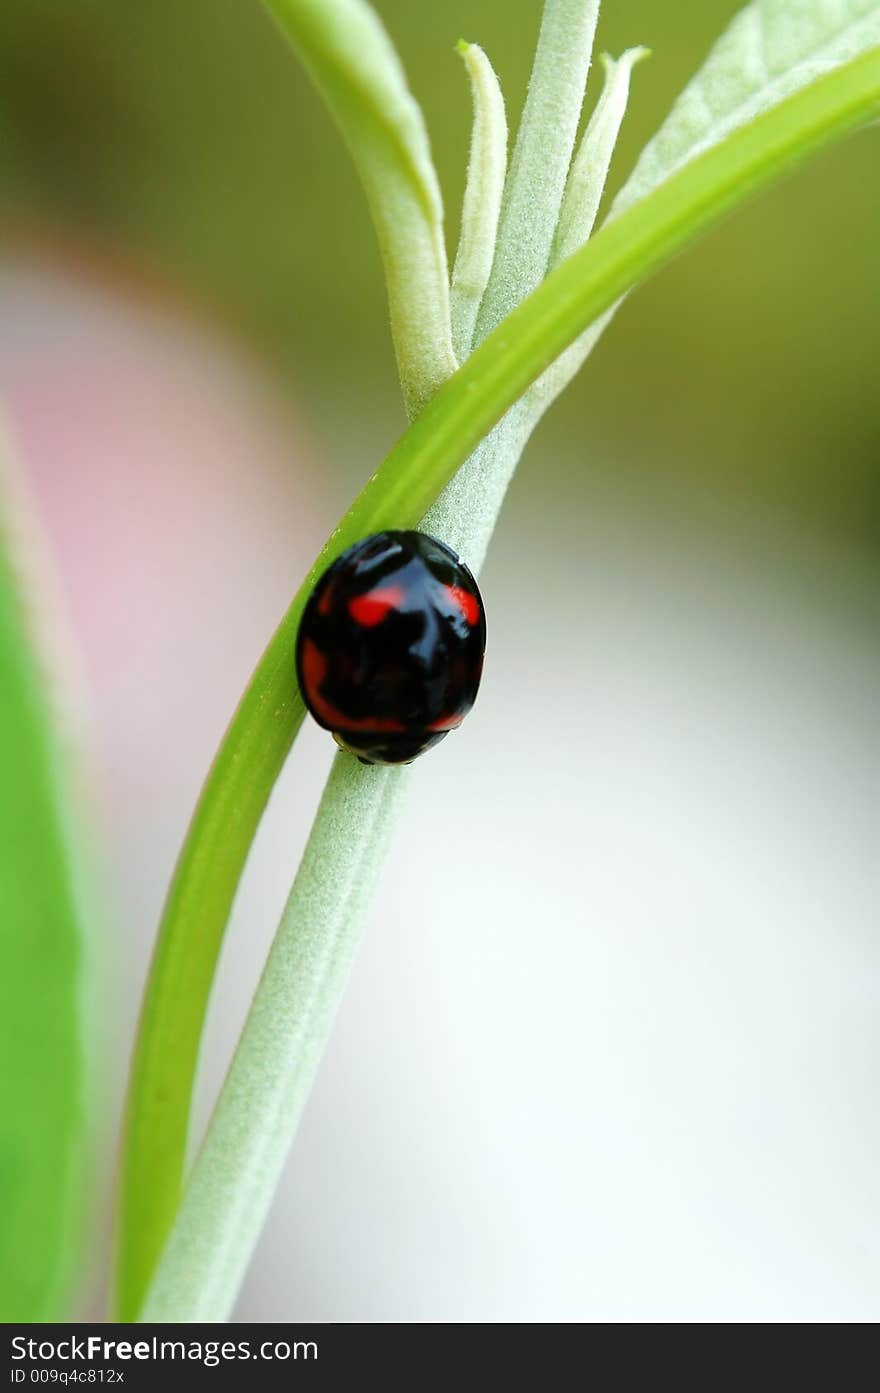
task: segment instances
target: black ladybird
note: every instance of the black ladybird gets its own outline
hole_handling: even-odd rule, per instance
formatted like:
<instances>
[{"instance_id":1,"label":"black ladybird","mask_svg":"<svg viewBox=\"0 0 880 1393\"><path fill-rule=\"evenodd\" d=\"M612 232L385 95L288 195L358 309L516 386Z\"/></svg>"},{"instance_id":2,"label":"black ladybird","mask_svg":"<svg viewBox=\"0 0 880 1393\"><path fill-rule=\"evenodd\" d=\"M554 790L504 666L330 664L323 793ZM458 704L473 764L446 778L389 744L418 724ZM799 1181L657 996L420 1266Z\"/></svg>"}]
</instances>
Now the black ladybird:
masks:
<instances>
[{"instance_id":1,"label":"black ladybird","mask_svg":"<svg viewBox=\"0 0 880 1393\"><path fill-rule=\"evenodd\" d=\"M338 744L369 764L405 764L438 742L460 724L476 699L482 671L486 629L482 600L474 576L446 544L416 531L387 531L367 537L343 553L318 580L306 607L297 637L296 656L297 675L305 704L318 723L332 732Z\"/></svg>"}]
</instances>

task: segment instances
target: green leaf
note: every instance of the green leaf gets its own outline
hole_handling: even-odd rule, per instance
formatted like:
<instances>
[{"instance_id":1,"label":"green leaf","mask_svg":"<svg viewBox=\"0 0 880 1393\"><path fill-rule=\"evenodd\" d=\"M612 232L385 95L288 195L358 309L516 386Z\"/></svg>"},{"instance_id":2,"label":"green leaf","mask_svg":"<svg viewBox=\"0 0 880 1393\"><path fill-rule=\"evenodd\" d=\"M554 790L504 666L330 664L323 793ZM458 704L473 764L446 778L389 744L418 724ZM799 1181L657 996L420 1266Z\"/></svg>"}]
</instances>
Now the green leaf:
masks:
<instances>
[{"instance_id":1,"label":"green leaf","mask_svg":"<svg viewBox=\"0 0 880 1393\"><path fill-rule=\"evenodd\" d=\"M245 753L271 747L278 762L285 733L288 745L298 724L290 692L293 646L302 608L318 573L351 542L374 530L415 525L452 473L528 386L586 327L624 294L744 200L820 148L880 114L880 50L842 66L759 117L692 162L605 228L559 267L471 356L437 393L379 469L329 541L281 625L239 711L219 757L224 776L211 776L183 864L226 854L222 838L204 844L197 828L215 824L220 801L255 828L263 807L264 770L252 779ZM307 950L285 933L261 983L254 1038L242 1043L245 1059L278 1043L280 1078L292 1085L283 1109L250 1148L256 1075L235 1065L233 1094L222 1097L203 1149L187 1191L148 1303L148 1312L180 1320L223 1319L254 1238L248 1207L259 1217L274 1179L278 1147L314 1061L315 1042L325 1029L350 950L347 910L348 894L376 871L369 856L344 883L341 908L326 941L309 947L322 958L293 1039L276 1028L306 967L290 955ZM324 836L347 796L356 800L383 771L347 772L352 765L338 762L317 824ZM215 941L217 904L209 880L202 880L204 943L199 940L197 916L188 927L190 951L208 957ZM277 1061L264 1055L260 1068L270 1075ZM309 925L308 905L296 922ZM176 1081L188 1096L190 1078ZM157 1051L175 1046L155 1041ZM234 1171L243 1184L229 1184Z\"/></svg>"},{"instance_id":2,"label":"green leaf","mask_svg":"<svg viewBox=\"0 0 880 1393\"><path fill-rule=\"evenodd\" d=\"M606 54L601 55L606 77L603 90L581 140L570 171L554 237L550 260L551 267L555 267L581 247L592 233L628 100L631 73L634 66L649 54L646 48L638 47L625 51L617 61Z\"/></svg>"},{"instance_id":3,"label":"green leaf","mask_svg":"<svg viewBox=\"0 0 880 1393\"><path fill-rule=\"evenodd\" d=\"M374 10L362 0L265 0L310 73L332 113L351 152L369 202L384 263L394 344L407 412L412 418L456 367L451 338L448 274L444 239L442 200L421 111L409 90L398 56Z\"/></svg>"},{"instance_id":4,"label":"green leaf","mask_svg":"<svg viewBox=\"0 0 880 1393\"><path fill-rule=\"evenodd\" d=\"M614 214L622 212L692 159L829 70L880 44L880 3L876 0L755 0L738 13L714 47L703 66L682 92L659 131L644 149L633 172L614 202Z\"/></svg>"},{"instance_id":5,"label":"green leaf","mask_svg":"<svg viewBox=\"0 0 880 1393\"><path fill-rule=\"evenodd\" d=\"M83 917L75 851L75 831L67 804L67 777L47 696L48 682L32 641L33 624L25 585L27 523L21 503L13 508L11 472L0 457L0 770L0 1215L0 1322L43 1322L61 1319L83 1215L84 1063L82 1011Z\"/></svg>"},{"instance_id":6,"label":"green leaf","mask_svg":"<svg viewBox=\"0 0 880 1393\"><path fill-rule=\"evenodd\" d=\"M462 225L451 285L451 312L454 346L458 360L462 362L470 351L477 314L492 268L507 162L507 125L503 97L496 75L480 46L462 41L458 46L470 78L474 113L467 180L462 212Z\"/></svg>"},{"instance_id":7,"label":"green leaf","mask_svg":"<svg viewBox=\"0 0 880 1393\"><path fill-rule=\"evenodd\" d=\"M658 187L688 163L822 75L880 44L880 0L756 0L738 13L679 97L660 129L644 149L634 169L616 197L607 218L609 222ZM582 365L620 306L615 304L596 320L532 390L535 395L554 397Z\"/></svg>"},{"instance_id":8,"label":"green leaf","mask_svg":"<svg viewBox=\"0 0 880 1393\"><path fill-rule=\"evenodd\" d=\"M649 54L647 49L640 47L626 51L617 61L604 54L605 82L602 94L586 129L570 172L551 254L551 267L555 268L587 242L592 233L619 133L628 103L631 72L634 66ZM579 370L595 343L606 320L601 320L571 345L528 390L521 403L532 428Z\"/></svg>"}]
</instances>

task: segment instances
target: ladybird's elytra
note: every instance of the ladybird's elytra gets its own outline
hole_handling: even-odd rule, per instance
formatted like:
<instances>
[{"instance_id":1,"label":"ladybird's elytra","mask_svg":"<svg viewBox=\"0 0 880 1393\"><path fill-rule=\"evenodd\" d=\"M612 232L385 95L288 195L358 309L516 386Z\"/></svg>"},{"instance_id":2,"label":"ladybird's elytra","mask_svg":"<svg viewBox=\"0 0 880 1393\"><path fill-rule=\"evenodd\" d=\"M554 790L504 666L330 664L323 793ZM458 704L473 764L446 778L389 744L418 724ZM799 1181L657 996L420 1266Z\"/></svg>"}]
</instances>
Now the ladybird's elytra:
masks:
<instances>
[{"instance_id":1,"label":"ladybird's elytra","mask_svg":"<svg viewBox=\"0 0 880 1393\"><path fill-rule=\"evenodd\" d=\"M338 744L369 764L406 764L437 743L461 723L476 698L482 672L486 627L482 601L474 576L450 548L433 537L414 531L387 531L367 537L343 553L319 579L306 606L296 642L297 675L305 704L318 723L332 732Z\"/></svg>"}]
</instances>

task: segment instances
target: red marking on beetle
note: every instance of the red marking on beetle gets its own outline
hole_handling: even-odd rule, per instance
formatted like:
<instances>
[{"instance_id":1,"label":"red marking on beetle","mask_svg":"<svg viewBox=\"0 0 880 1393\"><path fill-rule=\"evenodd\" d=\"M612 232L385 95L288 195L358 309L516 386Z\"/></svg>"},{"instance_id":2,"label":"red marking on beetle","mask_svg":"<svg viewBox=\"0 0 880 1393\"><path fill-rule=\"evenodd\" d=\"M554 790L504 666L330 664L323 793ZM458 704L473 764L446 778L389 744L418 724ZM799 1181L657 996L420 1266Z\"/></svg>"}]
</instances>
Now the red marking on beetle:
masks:
<instances>
[{"instance_id":1,"label":"red marking on beetle","mask_svg":"<svg viewBox=\"0 0 880 1393\"><path fill-rule=\"evenodd\" d=\"M476 625L479 615L479 605L476 597L468 591L459 586L447 585L445 589L450 598L462 614L469 626Z\"/></svg>"},{"instance_id":2,"label":"red marking on beetle","mask_svg":"<svg viewBox=\"0 0 880 1393\"><path fill-rule=\"evenodd\" d=\"M398 719L371 717L356 719L346 717L339 711L338 716L338 723L332 727L344 736L353 733L384 733L401 734L406 732L407 726Z\"/></svg>"},{"instance_id":3,"label":"red marking on beetle","mask_svg":"<svg viewBox=\"0 0 880 1393\"><path fill-rule=\"evenodd\" d=\"M348 603L349 613L356 623L363 627L374 627L383 621L392 610L400 607L404 599L404 592L400 587L391 586L375 589L363 595L353 597Z\"/></svg>"},{"instance_id":4,"label":"red marking on beetle","mask_svg":"<svg viewBox=\"0 0 880 1393\"><path fill-rule=\"evenodd\" d=\"M449 731L455 729L462 723L465 713L456 712L451 715L443 716L427 725L426 729L431 732Z\"/></svg>"},{"instance_id":5,"label":"red marking on beetle","mask_svg":"<svg viewBox=\"0 0 880 1393\"><path fill-rule=\"evenodd\" d=\"M335 586L335 582L330 582L326 586L318 602L317 609L319 614L326 617L330 612Z\"/></svg>"},{"instance_id":6,"label":"red marking on beetle","mask_svg":"<svg viewBox=\"0 0 880 1393\"><path fill-rule=\"evenodd\" d=\"M311 639L305 639L301 654L301 663L304 691L310 709L315 719L327 729L344 733L383 733L400 734L406 731L406 725L398 719L378 717L354 718L350 717L323 696L320 688L327 674L328 664L326 657Z\"/></svg>"},{"instance_id":7,"label":"red marking on beetle","mask_svg":"<svg viewBox=\"0 0 880 1393\"><path fill-rule=\"evenodd\" d=\"M304 686L312 700L319 699L318 689L326 674L327 668L327 658L314 643L311 639L306 639L303 644L301 655L301 663Z\"/></svg>"}]
</instances>

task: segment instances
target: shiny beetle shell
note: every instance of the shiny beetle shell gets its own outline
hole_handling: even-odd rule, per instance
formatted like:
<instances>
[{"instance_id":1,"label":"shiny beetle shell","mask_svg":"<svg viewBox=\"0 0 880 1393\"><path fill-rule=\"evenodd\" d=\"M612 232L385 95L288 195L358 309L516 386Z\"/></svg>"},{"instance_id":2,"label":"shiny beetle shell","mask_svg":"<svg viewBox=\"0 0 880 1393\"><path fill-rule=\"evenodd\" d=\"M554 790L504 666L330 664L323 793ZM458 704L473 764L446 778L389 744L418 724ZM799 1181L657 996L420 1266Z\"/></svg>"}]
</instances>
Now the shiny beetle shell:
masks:
<instances>
[{"instance_id":1,"label":"shiny beetle shell","mask_svg":"<svg viewBox=\"0 0 880 1393\"><path fill-rule=\"evenodd\" d=\"M367 537L343 553L319 579L306 606L296 641L297 678L306 706L319 724L332 732L339 745L369 764L406 764L441 740L460 724L476 699L482 671L486 629L482 600L474 577L448 545L416 531L388 531Z\"/></svg>"}]
</instances>

